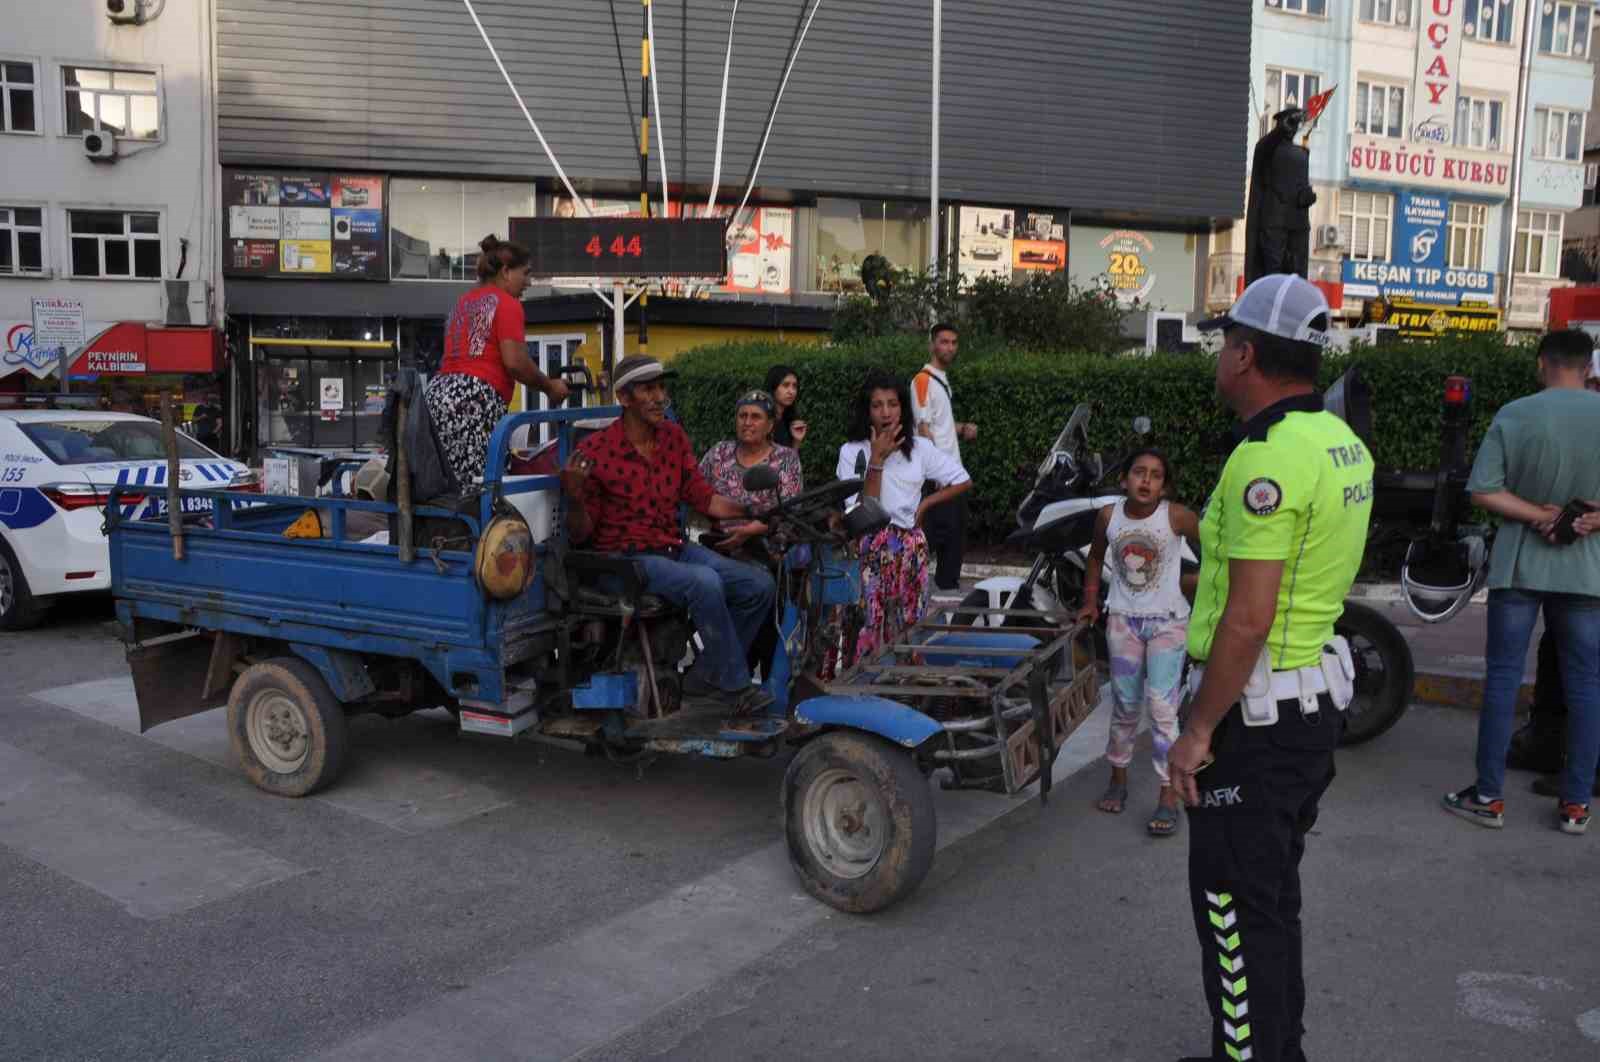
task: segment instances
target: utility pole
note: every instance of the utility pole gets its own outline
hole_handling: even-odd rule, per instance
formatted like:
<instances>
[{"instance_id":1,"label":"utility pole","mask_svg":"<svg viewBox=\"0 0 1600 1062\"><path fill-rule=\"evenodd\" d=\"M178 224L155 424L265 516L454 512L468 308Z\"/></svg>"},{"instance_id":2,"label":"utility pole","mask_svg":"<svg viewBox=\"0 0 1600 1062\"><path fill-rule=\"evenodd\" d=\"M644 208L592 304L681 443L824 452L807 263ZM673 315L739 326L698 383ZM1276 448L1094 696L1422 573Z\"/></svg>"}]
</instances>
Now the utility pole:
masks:
<instances>
[{"instance_id":1,"label":"utility pole","mask_svg":"<svg viewBox=\"0 0 1600 1062\"><path fill-rule=\"evenodd\" d=\"M936 276L942 268L939 183L940 171L942 27L942 0L933 0L932 38L931 95L930 224L930 268Z\"/></svg>"},{"instance_id":2,"label":"utility pole","mask_svg":"<svg viewBox=\"0 0 1600 1062\"><path fill-rule=\"evenodd\" d=\"M639 134L640 198L641 216L647 219L651 216L650 209L649 167L651 72L653 65L650 35L650 0L642 0L641 73L642 84ZM638 298L638 354L645 355L648 347L647 314L648 292L643 290Z\"/></svg>"}]
</instances>

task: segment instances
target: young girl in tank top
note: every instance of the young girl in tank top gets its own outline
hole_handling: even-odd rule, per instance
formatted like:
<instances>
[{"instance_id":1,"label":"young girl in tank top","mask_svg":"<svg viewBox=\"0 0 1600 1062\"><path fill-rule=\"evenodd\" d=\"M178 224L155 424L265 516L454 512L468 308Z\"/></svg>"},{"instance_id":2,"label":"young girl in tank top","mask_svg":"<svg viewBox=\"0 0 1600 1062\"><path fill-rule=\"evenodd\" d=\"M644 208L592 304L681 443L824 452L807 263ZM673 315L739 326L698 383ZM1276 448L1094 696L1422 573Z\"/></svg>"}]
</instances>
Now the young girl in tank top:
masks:
<instances>
[{"instance_id":1,"label":"young girl in tank top","mask_svg":"<svg viewBox=\"0 0 1600 1062\"><path fill-rule=\"evenodd\" d=\"M1198 520L1193 511L1165 499L1171 480L1169 463L1159 450L1145 448L1130 457L1122 484L1127 497L1098 513L1079 618L1093 622L1098 618L1102 566L1110 567L1106 631L1114 705L1107 751L1112 777L1097 806L1106 812L1121 813L1128 798L1127 776L1140 715L1147 704L1151 719L1154 770L1161 782L1158 804L1147 825L1152 836L1170 836L1179 824L1179 797L1168 781L1167 754L1178 735L1178 718L1190 607L1181 584L1181 538L1198 546Z\"/></svg>"}]
</instances>

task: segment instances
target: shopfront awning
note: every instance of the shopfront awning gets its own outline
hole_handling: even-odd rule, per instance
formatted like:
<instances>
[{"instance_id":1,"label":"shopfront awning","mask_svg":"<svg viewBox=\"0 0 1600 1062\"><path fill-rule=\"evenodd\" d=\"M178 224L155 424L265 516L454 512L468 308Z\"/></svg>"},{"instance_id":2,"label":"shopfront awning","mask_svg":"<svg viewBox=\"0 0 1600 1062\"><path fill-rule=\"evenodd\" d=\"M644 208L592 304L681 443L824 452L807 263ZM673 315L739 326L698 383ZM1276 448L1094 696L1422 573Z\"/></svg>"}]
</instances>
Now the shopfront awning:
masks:
<instances>
[{"instance_id":1,"label":"shopfront awning","mask_svg":"<svg viewBox=\"0 0 1600 1062\"><path fill-rule=\"evenodd\" d=\"M188 374L209 375L222 371L221 338L216 329L150 326L137 322L120 322L105 329L92 339L73 363L70 372L73 377L106 375L137 376L164 374Z\"/></svg>"}]
</instances>

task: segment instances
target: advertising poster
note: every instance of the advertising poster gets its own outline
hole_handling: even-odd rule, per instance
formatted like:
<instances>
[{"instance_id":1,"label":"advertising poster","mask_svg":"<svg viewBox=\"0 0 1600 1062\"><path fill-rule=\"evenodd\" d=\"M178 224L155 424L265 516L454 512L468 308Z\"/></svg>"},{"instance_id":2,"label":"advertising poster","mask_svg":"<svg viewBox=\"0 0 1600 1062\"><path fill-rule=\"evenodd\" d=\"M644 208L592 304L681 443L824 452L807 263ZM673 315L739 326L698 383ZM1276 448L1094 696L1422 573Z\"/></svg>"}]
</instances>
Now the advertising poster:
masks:
<instances>
[{"instance_id":1,"label":"advertising poster","mask_svg":"<svg viewBox=\"0 0 1600 1062\"><path fill-rule=\"evenodd\" d=\"M331 238L331 211L327 209L286 207L281 209L281 239L289 241L327 240Z\"/></svg>"},{"instance_id":2,"label":"advertising poster","mask_svg":"<svg viewBox=\"0 0 1600 1062\"><path fill-rule=\"evenodd\" d=\"M1393 241L1393 260L1388 262L1344 261L1343 278L1346 292L1354 297L1396 299L1447 305L1476 301L1487 302L1494 298L1494 276L1490 271L1449 268L1447 254L1447 229L1452 197L1441 193L1404 192L1398 196Z\"/></svg>"},{"instance_id":3,"label":"advertising poster","mask_svg":"<svg viewBox=\"0 0 1600 1062\"><path fill-rule=\"evenodd\" d=\"M1066 225L1053 213L1026 212L1020 216L1013 244L1012 272L1054 272L1066 268L1067 259Z\"/></svg>"},{"instance_id":4,"label":"advertising poster","mask_svg":"<svg viewBox=\"0 0 1600 1062\"><path fill-rule=\"evenodd\" d=\"M323 412L338 412L344 410L344 377L324 377L319 380L319 409Z\"/></svg>"},{"instance_id":5,"label":"advertising poster","mask_svg":"<svg viewBox=\"0 0 1600 1062\"><path fill-rule=\"evenodd\" d=\"M281 244L280 273L332 274L332 257L331 242L326 240L283 240Z\"/></svg>"},{"instance_id":6,"label":"advertising poster","mask_svg":"<svg viewBox=\"0 0 1600 1062\"><path fill-rule=\"evenodd\" d=\"M228 231L230 236L248 239L278 240L282 235L280 208L272 207L239 205L229 207L229 218Z\"/></svg>"},{"instance_id":7,"label":"advertising poster","mask_svg":"<svg viewBox=\"0 0 1600 1062\"><path fill-rule=\"evenodd\" d=\"M1105 272L1112 291L1120 302L1146 301L1158 280L1152 257L1155 249L1153 241L1144 233L1132 230L1115 230L1106 234L1098 243L1105 256Z\"/></svg>"},{"instance_id":8,"label":"advertising poster","mask_svg":"<svg viewBox=\"0 0 1600 1062\"><path fill-rule=\"evenodd\" d=\"M384 178L378 176L310 173L268 174L231 171L224 174L227 239L224 257L224 271L232 275L319 277L387 280L389 271L388 235Z\"/></svg>"},{"instance_id":9,"label":"advertising poster","mask_svg":"<svg viewBox=\"0 0 1600 1062\"><path fill-rule=\"evenodd\" d=\"M961 282L966 285L986 275L1009 280L1013 267L1013 232L1014 212L1010 210L962 206L959 212L958 268Z\"/></svg>"}]
</instances>

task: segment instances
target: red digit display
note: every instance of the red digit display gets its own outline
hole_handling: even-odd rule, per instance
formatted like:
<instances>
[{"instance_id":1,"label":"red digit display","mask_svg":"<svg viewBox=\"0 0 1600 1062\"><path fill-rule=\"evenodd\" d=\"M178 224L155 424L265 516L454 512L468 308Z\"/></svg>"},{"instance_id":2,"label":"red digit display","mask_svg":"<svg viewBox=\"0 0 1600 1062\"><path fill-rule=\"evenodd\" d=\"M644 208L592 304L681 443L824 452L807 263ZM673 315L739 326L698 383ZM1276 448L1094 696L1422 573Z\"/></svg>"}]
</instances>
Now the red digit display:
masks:
<instances>
[{"instance_id":1,"label":"red digit display","mask_svg":"<svg viewBox=\"0 0 1600 1062\"><path fill-rule=\"evenodd\" d=\"M529 247L531 276L572 277L722 277L726 276L726 222L721 219L656 219L594 217L584 218L509 218L510 238Z\"/></svg>"}]
</instances>

